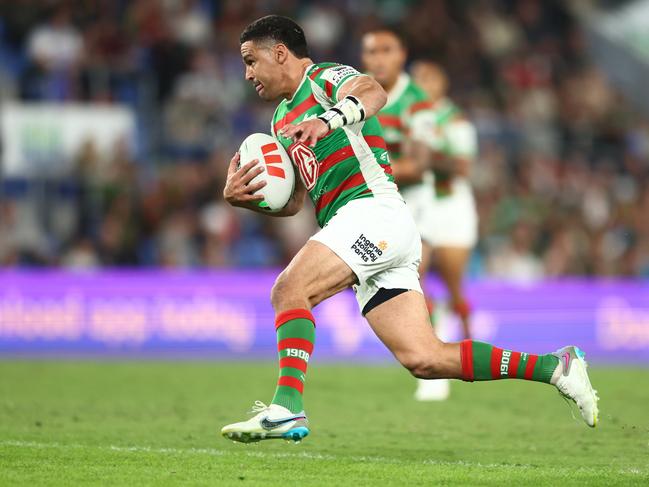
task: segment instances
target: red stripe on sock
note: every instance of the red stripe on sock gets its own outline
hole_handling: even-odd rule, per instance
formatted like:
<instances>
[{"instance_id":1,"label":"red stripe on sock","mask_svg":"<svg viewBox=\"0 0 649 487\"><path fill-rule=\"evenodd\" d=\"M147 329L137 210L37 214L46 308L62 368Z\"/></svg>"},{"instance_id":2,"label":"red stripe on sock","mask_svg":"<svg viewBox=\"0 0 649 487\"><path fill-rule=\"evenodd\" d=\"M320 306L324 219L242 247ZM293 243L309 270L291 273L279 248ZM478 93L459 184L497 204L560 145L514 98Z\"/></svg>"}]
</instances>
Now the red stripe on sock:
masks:
<instances>
[{"instance_id":1,"label":"red stripe on sock","mask_svg":"<svg viewBox=\"0 0 649 487\"><path fill-rule=\"evenodd\" d=\"M500 379L500 368L502 356L503 349L493 346L491 354L491 379Z\"/></svg>"},{"instance_id":2,"label":"red stripe on sock","mask_svg":"<svg viewBox=\"0 0 649 487\"><path fill-rule=\"evenodd\" d=\"M295 357L284 357L280 359L279 364L280 369L284 367L289 367L294 368L306 373L307 367L307 363L303 360L299 358Z\"/></svg>"},{"instance_id":3,"label":"red stripe on sock","mask_svg":"<svg viewBox=\"0 0 649 487\"><path fill-rule=\"evenodd\" d=\"M465 340L460 343L460 351L462 371L463 380L472 382L474 379L473 365L472 346L472 340Z\"/></svg>"},{"instance_id":4,"label":"red stripe on sock","mask_svg":"<svg viewBox=\"0 0 649 487\"><path fill-rule=\"evenodd\" d=\"M511 354L508 372L508 377L516 377L517 371L520 361L521 353L512 351Z\"/></svg>"},{"instance_id":5,"label":"red stripe on sock","mask_svg":"<svg viewBox=\"0 0 649 487\"><path fill-rule=\"evenodd\" d=\"M291 376L281 376L278 381L278 386L286 386L291 387L297 390L302 394L304 386L303 382L296 378Z\"/></svg>"},{"instance_id":6,"label":"red stripe on sock","mask_svg":"<svg viewBox=\"0 0 649 487\"><path fill-rule=\"evenodd\" d=\"M286 338L278 342L278 350L280 351L289 348L294 348L306 351L307 353L311 354L313 350L313 343L305 339L299 338Z\"/></svg>"},{"instance_id":7,"label":"red stripe on sock","mask_svg":"<svg viewBox=\"0 0 649 487\"><path fill-rule=\"evenodd\" d=\"M535 365L538 359L538 357L539 356L530 354L527 362L524 375L524 379L529 380L533 379L532 378Z\"/></svg>"},{"instance_id":8,"label":"red stripe on sock","mask_svg":"<svg viewBox=\"0 0 649 487\"><path fill-rule=\"evenodd\" d=\"M315 320L312 314L309 310L305 309L301 309L297 309L287 310L280 313L276 315L275 323L276 329L283 325L285 323L291 320L296 319L306 319L310 321L315 324Z\"/></svg>"}]
</instances>

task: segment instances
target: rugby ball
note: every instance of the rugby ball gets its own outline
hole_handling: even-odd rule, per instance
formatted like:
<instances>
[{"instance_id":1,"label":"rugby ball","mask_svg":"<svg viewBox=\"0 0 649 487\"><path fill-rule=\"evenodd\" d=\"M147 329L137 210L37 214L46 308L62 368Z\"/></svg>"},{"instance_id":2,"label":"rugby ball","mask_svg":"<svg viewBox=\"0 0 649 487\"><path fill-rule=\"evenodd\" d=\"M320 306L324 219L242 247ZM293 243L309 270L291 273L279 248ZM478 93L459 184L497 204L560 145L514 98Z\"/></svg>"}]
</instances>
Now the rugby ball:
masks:
<instances>
[{"instance_id":1,"label":"rugby ball","mask_svg":"<svg viewBox=\"0 0 649 487\"><path fill-rule=\"evenodd\" d=\"M252 179L251 183L266 181L266 186L255 192L264 195L264 200L258 202L258 206L268 212L277 212L284 208L293 194L295 181L295 174L291 160L282 145L273 137L267 134L255 133L248 136L241 145L239 167L244 165L256 159L264 166L265 171Z\"/></svg>"}]
</instances>

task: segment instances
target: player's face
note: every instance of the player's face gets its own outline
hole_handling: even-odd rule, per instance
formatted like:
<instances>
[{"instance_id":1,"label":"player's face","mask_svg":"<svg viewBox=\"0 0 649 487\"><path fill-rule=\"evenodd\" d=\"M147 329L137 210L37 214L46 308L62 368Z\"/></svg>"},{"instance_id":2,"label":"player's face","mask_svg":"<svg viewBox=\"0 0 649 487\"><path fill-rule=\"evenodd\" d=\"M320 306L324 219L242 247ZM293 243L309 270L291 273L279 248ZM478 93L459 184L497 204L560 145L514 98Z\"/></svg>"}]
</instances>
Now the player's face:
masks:
<instances>
[{"instance_id":1,"label":"player's face","mask_svg":"<svg viewBox=\"0 0 649 487\"><path fill-rule=\"evenodd\" d=\"M383 86L389 86L394 84L404 67L406 59L406 52L399 39L393 34L389 32L375 32L364 35L362 42L362 60L366 71L378 81Z\"/></svg>"},{"instance_id":2,"label":"player's face","mask_svg":"<svg viewBox=\"0 0 649 487\"><path fill-rule=\"evenodd\" d=\"M413 64L411 71L412 77L414 82L425 91L425 92L433 101L445 95L446 90L446 78L442 71L438 67L431 63L423 62Z\"/></svg>"},{"instance_id":3,"label":"player's face","mask_svg":"<svg viewBox=\"0 0 649 487\"><path fill-rule=\"evenodd\" d=\"M272 46L268 46L250 41L246 41L241 46L241 53L243 61L245 65L245 79L253 83L258 95L263 99L267 101L274 100L280 96L281 66L277 61Z\"/></svg>"}]
</instances>

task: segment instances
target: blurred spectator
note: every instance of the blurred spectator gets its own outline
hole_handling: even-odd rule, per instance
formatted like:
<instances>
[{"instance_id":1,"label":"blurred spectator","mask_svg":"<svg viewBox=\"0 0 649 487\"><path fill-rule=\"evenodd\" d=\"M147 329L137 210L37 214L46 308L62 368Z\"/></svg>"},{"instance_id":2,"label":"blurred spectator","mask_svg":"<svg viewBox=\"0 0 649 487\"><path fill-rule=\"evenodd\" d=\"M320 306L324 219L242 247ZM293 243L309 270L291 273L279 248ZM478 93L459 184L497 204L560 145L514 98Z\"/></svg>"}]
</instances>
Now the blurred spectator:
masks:
<instances>
[{"instance_id":1,"label":"blurred spectator","mask_svg":"<svg viewBox=\"0 0 649 487\"><path fill-rule=\"evenodd\" d=\"M79 91L79 72L84 53L84 47L83 38L79 32L71 23L70 12L67 6L63 4L54 9L47 22L34 28L29 35L26 48L29 58L29 64L23 75L20 84L23 98L28 99L67 100L76 96Z\"/></svg>"},{"instance_id":2,"label":"blurred spectator","mask_svg":"<svg viewBox=\"0 0 649 487\"><path fill-rule=\"evenodd\" d=\"M511 239L504 245L500 246L490 257L487 264L489 274L494 277L504 279L521 282L532 281L543 277L544 273L542 262L533 252L534 234L532 226L525 222L521 221L515 225L511 235Z\"/></svg>"},{"instance_id":3,"label":"blurred spectator","mask_svg":"<svg viewBox=\"0 0 649 487\"><path fill-rule=\"evenodd\" d=\"M36 27L29 35L27 50L31 60L46 71L54 71L69 68L79 63L83 55L83 38L75 27L71 24L70 13L67 7L61 5L52 14L49 20L44 24Z\"/></svg>"}]
</instances>

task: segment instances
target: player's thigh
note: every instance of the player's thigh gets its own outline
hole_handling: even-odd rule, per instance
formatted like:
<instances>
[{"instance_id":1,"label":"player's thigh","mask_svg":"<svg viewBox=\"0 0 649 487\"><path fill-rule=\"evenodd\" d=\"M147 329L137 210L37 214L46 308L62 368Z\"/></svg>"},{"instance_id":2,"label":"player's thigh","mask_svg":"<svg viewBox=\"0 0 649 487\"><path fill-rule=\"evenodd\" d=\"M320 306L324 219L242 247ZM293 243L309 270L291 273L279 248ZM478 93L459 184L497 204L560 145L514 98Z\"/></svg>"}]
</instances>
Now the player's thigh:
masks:
<instances>
[{"instance_id":1,"label":"player's thigh","mask_svg":"<svg viewBox=\"0 0 649 487\"><path fill-rule=\"evenodd\" d=\"M394 355L397 360L415 375L430 378L434 376L453 377L460 373L459 348L458 344L449 344L441 342L430 325L430 320L423 295L416 291L407 291L379 305L366 314L366 319L377 336Z\"/></svg>"},{"instance_id":2,"label":"player's thigh","mask_svg":"<svg viewBox=\"0 0 649 487\"><path fill-rule=\"evenodd\" d=\"M329 248L325 244L310 239L296 255L278 278L273 288L271 299L276 311L279 312L297 307L306 307L311 308L323 300L353 285L356 281L356 277L349 266Z\"/></svg>"},{"instance_id":3,"label":"player's thigh","mask_svg":"<svg viewBox=\"0 0 649 487\"><path fill-rule=\"evenodd\" d=\"M368 312L365 316L370 326L378 337L402 363L411 360L413 356L424 354L433 354L441 343L435 334L433 329L430 325L430 320L423 295L416 291L407 291L379 305Z\"/></svg>"}]
</instances>

